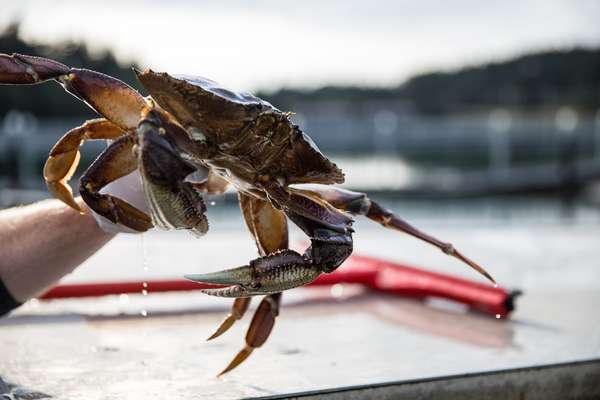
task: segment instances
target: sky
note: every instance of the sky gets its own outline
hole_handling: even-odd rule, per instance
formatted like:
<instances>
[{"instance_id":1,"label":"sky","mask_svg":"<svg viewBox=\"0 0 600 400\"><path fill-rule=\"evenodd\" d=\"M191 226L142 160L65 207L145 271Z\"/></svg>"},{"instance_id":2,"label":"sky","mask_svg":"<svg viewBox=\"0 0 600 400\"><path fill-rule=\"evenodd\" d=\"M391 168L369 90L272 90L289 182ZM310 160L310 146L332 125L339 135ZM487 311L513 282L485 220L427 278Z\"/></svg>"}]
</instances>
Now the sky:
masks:
<instances>
[{"instance_id":1,"label":"sky","mask_svg":"<svg viewBox=\"0 0 600 400\"><path fill-rule=\"evenodd\" d=\"M600 46L600 2L592 0L529 0L493 2L477 0L435 1L372 0L318 1L235 0L214 2L185 0L155 1L69 1L1 0L0 27L18 19L22 21L22 37L40 43L55 43L70 40L82 40L95 51L111 48L122 63L135 61L154 70L208 77L234 89L259 90L275 90L282 87L315 87L326 85L390 86L398 84L415 74L435 70L450 70L485 62L504 60L518 55L541 50Z\"/></svg>"}]
</instances>

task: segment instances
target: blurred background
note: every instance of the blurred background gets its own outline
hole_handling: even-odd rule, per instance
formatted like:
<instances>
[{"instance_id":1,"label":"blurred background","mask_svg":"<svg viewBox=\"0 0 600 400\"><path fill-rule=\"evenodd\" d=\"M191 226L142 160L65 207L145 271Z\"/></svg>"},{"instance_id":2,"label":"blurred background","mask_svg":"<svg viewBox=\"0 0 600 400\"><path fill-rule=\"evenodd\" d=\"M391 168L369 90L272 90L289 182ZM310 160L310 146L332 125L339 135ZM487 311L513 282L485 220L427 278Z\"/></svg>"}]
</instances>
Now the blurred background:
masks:
<instances>
[{"instance_id":1,"label":"blurred background","mask_svg":"<svg viewBox=\"0 0 600 400\"><path fill-rule=\"evenodd\" d=\"M141 90L131 71L131 66L206 76L230 88L255 92L282 110L296 112L295 119L327 155L344 168L348 188L370 191L409 218L463 222L599 223L600 133L600 27L597 23L600 5L592 1L525 1L491 4L462 0L451 5L434 2L381 1L307 2L281 4L275 1L230 1L225 7L202 1L132 2L21 1L4 4L0 22L0 52L43 55L73 66L89 68L117 77ZM40 86L0 87L0 207L47 198L41 169L50 148L63 133L94 114L57 85L49 83ZM84 146L80 174L106 144L90 143ZM236 206L233 192L223 200L223 207Z\"/></svg>"}]
</instances>

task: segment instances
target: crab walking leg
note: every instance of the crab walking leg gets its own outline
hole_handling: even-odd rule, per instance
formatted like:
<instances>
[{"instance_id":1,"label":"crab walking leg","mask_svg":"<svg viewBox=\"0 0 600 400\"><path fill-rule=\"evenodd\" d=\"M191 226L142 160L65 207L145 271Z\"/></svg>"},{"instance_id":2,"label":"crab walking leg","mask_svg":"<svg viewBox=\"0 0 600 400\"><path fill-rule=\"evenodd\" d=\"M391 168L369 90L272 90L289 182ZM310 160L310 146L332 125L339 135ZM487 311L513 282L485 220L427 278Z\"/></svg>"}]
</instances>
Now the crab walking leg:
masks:
<instances>
[{"instance_id":1,"label":"crab walking leg","mask_svg":"<svg viewBox=\"0 0 600 400\"><path fill-rule=\"evenodd\" d=\"M53 79L62 85L64 89L84 102L102 116L108 119L126 131L136 128L140 114L146 103L144 99L137 91L118 79L91 70L71 68L60 63L46 58L15 54L9 55L0 53L0 84L37 84Z\"/></svg>"},{"instance_id":2,"label":"crab walking leg","mask_svg":"<svg viewBox=\"0 0 600 400\"><path fill-rule=\"evenodd\" d=\"M217 329L207 340L211 340L220 336L232 327L235 321L242 319L249 306L251 299L249 296L244 298L239 298L235 299L230 312L225 318ZM252 198L241 193L239 193L239 202L246 225L256 243L260 253L263 254L256 238L252 214Z\"/></svg>"},{"instance_id":3,"label":"crab walking leg","mask_svg":"<svg viewBox=\"0 0 600 400\"><path fill-rule=\"evenodd\" d=\"M80 156L79 148L86 140L109 139L116 139L126 134L122 129L113 123L105 119L88 120L81 126L68 131L55 145L50 152L49 157L46 162L44 168L44 176L49 192L56 198L60 200L74 209L81 212L79 205L73 199L72 189L68 186L67 182L73 175L79 162Z\"/></svg>"},{"instance_id":4,"label":"crab walking leg","mask_svg":"<svg viewBox=\"0 0 600 400\"><path fill-rule=\"evenodd\" d=\"M110 145L94 162L86 171L81 179L80 193L85 203L97 213L114 223L119 223L134 230L144 232L153 226L150 216L139 210L128 203L116 197L106 194L101 194L100 190L107 184L132 172L137 168L137 160L132 149L136 140L132 134L120 138Z\"/></svg>"},{"instance_id":5,"label":"crab walking leg","mask_svg":"<svg viewBox=\"0 0 600 400\"><path fill-rule=\"evenodd\" d=\"M310 236L312 243L303 256L291 250L282 250L251 261L250 265L210 274L187 277L193 280L212 283L237 285L228 288L220 289L207 289L202 291L210 295L229 297L248 296L265 293L271 293L263 299L254 315L246 336L246 345L219 375L220 376L232 370L240 364L257 348L263 345L269 337L279 312L282 295L281 291L304 285L315 279L323 272L331 272L349 256L352 250L352 241L350 229L334 230L324 224L286 209L287 216L306 233ZM306 214L312 214L307 209Z\"/></svg>"},{"instance_id":6,"label":"crab walking leg","mask_svg":"<svg viewBox=\"0 0 600 400\"><path fill-rule=\"evenodd\" d=\"M267 201L262 200L240 193L239 199L245 222L256 242L259 253L263 256L287 249L288 245L288 230L286 217L282 212L276 209ZM264 345L272 330L279 311L282 293L280 292L268 295L262 300L253 317L246 335L246 345L234 358L230 363L219 375L224 374L232 370L240 364L251 354L254 349ZM233 324L236 319L241 319L250 301L250 297L236 299L230 314L211 338L218 336L227 330ZM238 313L243 306L243 311Z\"/></svg>"},{"instance_id":7,"label":"crab walking leg","mask_svg":"<svg viewBox=\"0 0 600 400\"><path fill-rule=\"evenodd\" d=\"M208 341L215 339L223 334L231 328L235 322L243 318L248 308L251 301L251 297L246 297L244 298L238 298L234 300L231 310L216 330L211 336L207 338L207 342Z\"/></svg>"},{"instance_id":8,"label":"crab walking leg","mask_svg":"<svg viewBox=\"0 0 600 400\"><path fill-rule=\"evenodd\" d=\"M456 258L468 265L494 283L494 279L486 270L454 248L452 244L439 240L428 234L423 232L416 228L376 202L370 199L365 193L355 192L330 186L314 184L316 185L300 185L296 188L289 189L291 190L306 195L320 198L338 209L345 211L354 215L363 215L387 228L398 230L429 243L438 248L443 252L448 255Z\"/></svg>"},{"instance_id":9,"label":"crab walking leg","mask_svg":"<svg viewBox=\"0 0 600 400\"><path fill-rule=\"evenodd\" d=\"M246 345L234 358L226 368L217 375L220 376L232 370L246 360L253 350L263 345L270 335L280 308L282 293L280 292L266 296L261 302L254 315L246 335Z\"/></svg>"},{"instance_id":10,"label":"crab walking leg","mask_svg":"<svg viewBox=\"0 0 600 400\"><path fill-rule=\"evenodd\" d=\"M11 55L0 53L0 83L7 84L36 84L68 74L70 72L70 68L63 64L46 58L23 55L14 53Z\"/></svg>"},{"instance_id":11,"label":"crab walking leg","mask_svg":"<svg viewBox=\"0 0 600 400\"><path fill-rule=\"evenodd\" d=\"M252 196L240 193L239 196L240 207L243 213L245 223L256 243L260 255L265 256L288 248L288 233L287 220L284 213L274 207L270 202L256 198Z\"/></svg>"}]
</instances>

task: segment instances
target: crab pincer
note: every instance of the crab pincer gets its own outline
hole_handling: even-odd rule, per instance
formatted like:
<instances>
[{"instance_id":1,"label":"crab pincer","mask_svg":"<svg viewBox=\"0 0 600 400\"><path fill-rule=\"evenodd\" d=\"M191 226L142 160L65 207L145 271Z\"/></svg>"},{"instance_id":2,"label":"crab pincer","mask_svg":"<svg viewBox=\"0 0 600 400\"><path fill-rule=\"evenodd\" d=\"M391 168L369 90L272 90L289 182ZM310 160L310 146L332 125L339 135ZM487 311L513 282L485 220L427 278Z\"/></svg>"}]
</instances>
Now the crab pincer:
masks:
<instances>
[{"instance_id":1,"label":"crab pincer","mask_svg":"<svg viewBox=\"0 0 600 400\"><path fill-rule=\"evenodd\" d=\"M314 265L310 260L292 250L285 250L253 260L248 265L212 273L188 275L184 277L192 281L215 284L228 285L222 288L201 290L206 294L219 297L227 297L236 298L277 293L283 291L310 283L323 272L319 267Z\"/></svg>"}]
</instances>

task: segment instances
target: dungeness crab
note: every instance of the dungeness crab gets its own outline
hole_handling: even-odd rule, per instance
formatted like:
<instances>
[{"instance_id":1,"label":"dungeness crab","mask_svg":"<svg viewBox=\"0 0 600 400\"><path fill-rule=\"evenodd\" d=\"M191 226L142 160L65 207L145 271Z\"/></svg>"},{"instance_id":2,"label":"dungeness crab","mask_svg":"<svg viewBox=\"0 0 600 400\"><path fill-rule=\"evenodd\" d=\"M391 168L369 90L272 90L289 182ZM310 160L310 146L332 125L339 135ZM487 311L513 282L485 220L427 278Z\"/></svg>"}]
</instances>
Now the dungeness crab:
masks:
<instances>
[{"instance_id":1,"label":"dungeness crab","mask_svg":"<svg viewBox=\"0 0 600 400\"><path fill-rule=\"evenodd\" d=\"M137 77L150 96L144 98L138 92L119 80L91 70L71 68L50 59L17 54L0 54L0 84L35 84L54 79L67 91L85 102L101 116L67 132L51 150L44 169L44 177L50 192L65 203L81 212L67 183L79 162L79 148L86 140L109 139L113 141L83 174L80 181L80 194L87 205L99 215L137 231L146 231L154 226L165 229L186 229L199 236L209 229L201 193L222 193L230 185L237 190L245 222L256 243L260 257L241 267L207 274L187 276L191 280L224 285L223 288L203 290L208 295L236 298L231 312L210 339L221 335L246 312L251 296L265 295L254 316L246 336L246 344L222 373L232 370L268 338L279 311L281 292L311 282L320 274L334 272L352 252L352 215L362 215L386 227L402 231L432 244L447 254L458 258L493 281L489 274L454 248L416 229L363 194L331 186L345 181L342 171L322 154L310 138L290 120L290 113L282 112L267 102L250 94L232 92L207 79L136 70ZM120 199L100 192L105 185L138 169L150 216ZM309 236L311 244L303 254L288 249L288 218ZM208 175L204 181L191 182L189 177L198 170Z\"/></svg>"}]
</instances>

